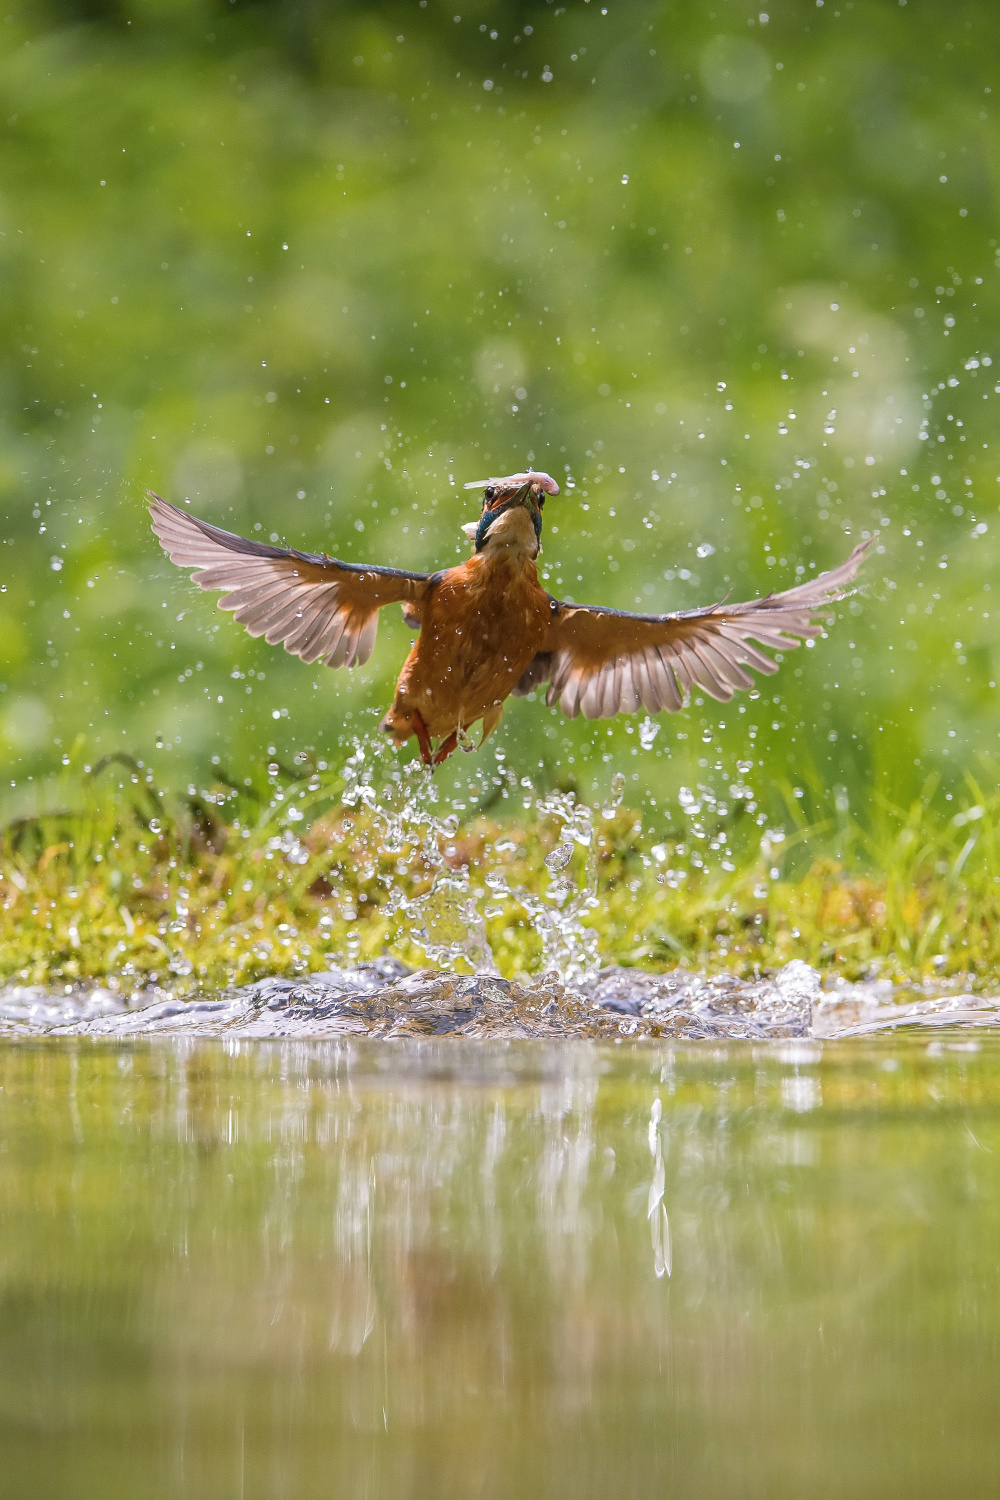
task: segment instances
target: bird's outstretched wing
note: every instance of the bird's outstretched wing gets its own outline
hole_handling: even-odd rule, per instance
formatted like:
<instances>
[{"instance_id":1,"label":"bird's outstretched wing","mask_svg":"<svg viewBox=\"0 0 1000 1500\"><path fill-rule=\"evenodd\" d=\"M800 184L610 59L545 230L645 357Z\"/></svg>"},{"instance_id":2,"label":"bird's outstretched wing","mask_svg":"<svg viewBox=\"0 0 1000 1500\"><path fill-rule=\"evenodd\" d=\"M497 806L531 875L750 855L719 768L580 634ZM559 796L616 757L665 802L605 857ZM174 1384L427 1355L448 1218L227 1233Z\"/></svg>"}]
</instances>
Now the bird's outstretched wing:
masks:
<instances>
[{"instance_id":1,"label":"bird's outstretched wing","mask_svg":"<svg viewBox=\"0 0 1000 1500\"><path fill-rule=\"evenodd\" d=\"M287 650L308 662L320 660L332 667L362 665L370 657L376 639L378 610L386 604L401 603L412 624L417 622L430 575L342 562L324 555L311 554L255 542L221 530L148 493L153 529L170 559L179 566L194 569L193 577L202 589L223 591L219 606L230 611L252 636L262 636L271 644L282 642Z\"/></svg>"},{"instance_id":2,"label":"bird's outstretched wing","mask_svg":"<svg viewBox=\"0 0 1000 1500\"><path fill-rule=\"evenodd\" d=\"M553 602L553 615L543 647L513 690L521 696L548 680L547 704L558 704L566 715L595 719L644 709L651 713L681 709L686 692L697 686L720 701L728 701L736 690L754 686L747 667L768 675L778 671L775 662L750 642L785 651L822 632L814 617L826 615L856 575L873 538L858 545L842 565L794 588L746 603L726 604L660 616L638 615L614 610Z\"/></svg>"}]
</instances>

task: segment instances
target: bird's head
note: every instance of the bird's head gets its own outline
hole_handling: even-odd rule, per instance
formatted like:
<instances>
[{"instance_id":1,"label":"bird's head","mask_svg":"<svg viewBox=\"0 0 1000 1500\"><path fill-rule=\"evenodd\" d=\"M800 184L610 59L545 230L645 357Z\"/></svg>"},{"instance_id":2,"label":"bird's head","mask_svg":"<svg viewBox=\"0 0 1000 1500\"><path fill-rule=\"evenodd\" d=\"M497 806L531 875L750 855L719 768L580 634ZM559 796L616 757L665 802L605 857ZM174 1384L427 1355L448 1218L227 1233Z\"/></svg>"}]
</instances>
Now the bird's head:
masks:
<instances>
[{"instance_id":1,"label":"bird's head","mask_svg":"<svg viewBox=\"0 0 1000 1500\"><path fill-rule=\"evenodd\" d=\"M548 474L530 470L505 477L495 477L466 484L464 489L483 489L483 503L479 521L466 524L462 529L474 543L476 552L481 551L499 519L510 512L522 510L527 513L534 531L536 550L540 547L543 507L547 496L559 494L559 485ZM505 531L509 523L499 529Z\"/></svg>"}]
</instances>

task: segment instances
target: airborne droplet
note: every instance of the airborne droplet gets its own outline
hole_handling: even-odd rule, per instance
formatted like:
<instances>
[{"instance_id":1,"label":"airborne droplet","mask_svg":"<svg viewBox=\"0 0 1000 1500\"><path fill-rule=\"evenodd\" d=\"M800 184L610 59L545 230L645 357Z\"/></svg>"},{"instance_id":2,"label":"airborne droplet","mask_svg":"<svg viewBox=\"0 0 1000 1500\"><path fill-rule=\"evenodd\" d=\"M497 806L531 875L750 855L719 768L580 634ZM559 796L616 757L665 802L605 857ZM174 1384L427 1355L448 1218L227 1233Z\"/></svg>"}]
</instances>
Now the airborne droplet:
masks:
<instances>
[{"instance_id":1,"label":"airborne droplet","mask_svg":"<svg viewBox=\"0 0 1000 1500\"><path fill-rule=\"evenodd\" d=\"M574 851L574 844L568 841L562 843L546 856L544 862L550 872L555 873L564 868L569 863Z\"/></svg>"}]
</instances>

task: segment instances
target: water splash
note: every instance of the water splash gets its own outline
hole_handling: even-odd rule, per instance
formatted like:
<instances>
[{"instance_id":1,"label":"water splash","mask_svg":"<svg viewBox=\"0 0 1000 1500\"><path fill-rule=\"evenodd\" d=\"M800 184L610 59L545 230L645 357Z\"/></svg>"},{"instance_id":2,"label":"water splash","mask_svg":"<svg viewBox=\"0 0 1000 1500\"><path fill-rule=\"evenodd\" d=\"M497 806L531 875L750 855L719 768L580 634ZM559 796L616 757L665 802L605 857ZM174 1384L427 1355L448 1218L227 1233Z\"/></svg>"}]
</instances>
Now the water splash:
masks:
<instances>
[{"instance_id":1,"label":"water splash","mask_svg":"<svg viewBox=\"0 0 1000 1500\"><path fill-rule=\"evenodd\" d=\"M529 777L517 778L498 754L495 774L485 774L502 797L520 796L524 810L561 825L558 845L545 860L549 883L541 893L511 882L502 865L517 846L504 836L485 846L482 865L490 865L478 886L471 862L461 861L455 841L460 823L455 811L441 812L439 787L418 761L400 768L397 759L383 743L357 739L344 769L343 805L365 808L371 819L371 866L374 871L378 852L400 854L409 850L431 874L430 888L418 896L409 895L400 878L383 877L388 885L384 914L402 917L431 962L447 969L464 961L474 973L500 976L487 934L487 920L502 913L506 904L521 907L540 942L542 971L570 984L590 979L598 972L597 936L583 921L597 905L598 852L592 809L568 791L538 795ZM614 777L606 817L620 804L624 790L624 776Z\"/></svg>"},{"instance_id":2,"label":"water splash","mask_svg":"<svg viewBox=\"0 0 1000 1500\"><path fill-rule=\"evenodd\" d=\"M919 1000L886 984L839 982L825 990L818 972L795 960L769 978L746 982L727 975L708 977L680 969L661 975L617 967L605 968L588 980L569 986L553 973L519 984L487 973L473 974L409 969L397 960L385 958L295 979L267 979L211 999L187 1001L154 991L132 1002L101 987L82 986L58 996L39 987L13 986L0 993L0 1035L140 1037L163 1034L234 1039L367 1037L384 1040L437 1037L587 1039L619 1042L628 1039L775 1041L787 1047L814 1049L822 1041L908 1028L1000 1028L1000 999L924 992ZM651 1230L667 1264L669 1226L658 1222Z\"/></svg>"}]
</instances>

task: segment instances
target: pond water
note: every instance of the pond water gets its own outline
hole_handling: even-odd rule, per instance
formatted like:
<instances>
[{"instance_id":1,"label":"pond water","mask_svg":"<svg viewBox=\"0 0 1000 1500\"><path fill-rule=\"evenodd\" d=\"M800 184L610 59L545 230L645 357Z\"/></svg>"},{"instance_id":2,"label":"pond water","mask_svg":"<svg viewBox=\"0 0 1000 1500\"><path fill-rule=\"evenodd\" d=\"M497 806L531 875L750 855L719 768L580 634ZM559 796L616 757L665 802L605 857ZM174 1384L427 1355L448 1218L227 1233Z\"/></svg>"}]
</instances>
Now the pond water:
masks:
<instances>
[{"instance_id":1,"label":"pond water","mask_svg":"<svg viewBox=\"0 0 1000 1500\"><path fill-rule=\"evenodd\" d=\"M995 1494L1000 1312L1000 1039L960 1026L840 1039L589 1040L327 1037L12 1035L0 1045L0 1424L5 1494L74 1497L552 1496L922 1496Z\"/></svg>"}]
</instances>

